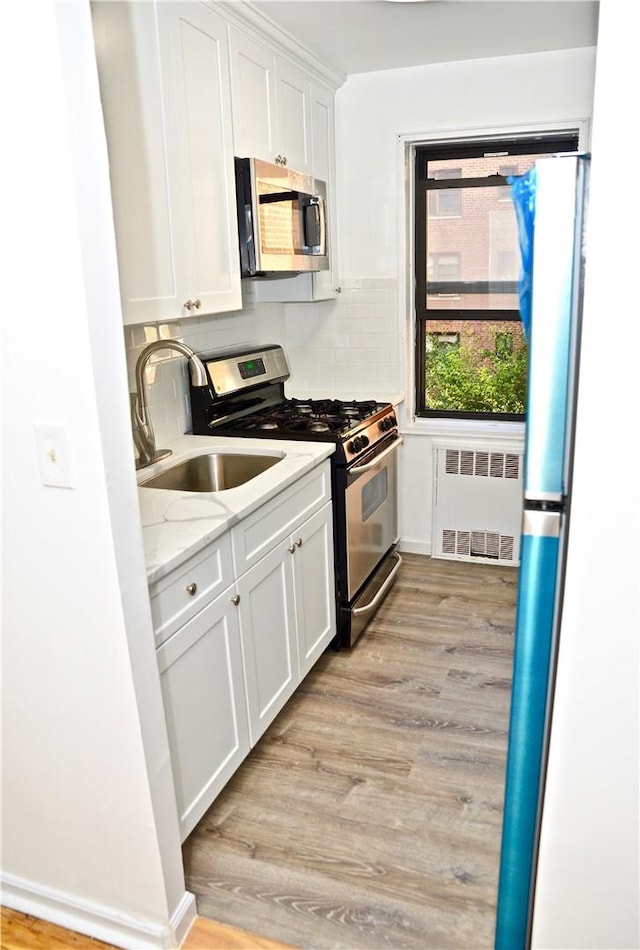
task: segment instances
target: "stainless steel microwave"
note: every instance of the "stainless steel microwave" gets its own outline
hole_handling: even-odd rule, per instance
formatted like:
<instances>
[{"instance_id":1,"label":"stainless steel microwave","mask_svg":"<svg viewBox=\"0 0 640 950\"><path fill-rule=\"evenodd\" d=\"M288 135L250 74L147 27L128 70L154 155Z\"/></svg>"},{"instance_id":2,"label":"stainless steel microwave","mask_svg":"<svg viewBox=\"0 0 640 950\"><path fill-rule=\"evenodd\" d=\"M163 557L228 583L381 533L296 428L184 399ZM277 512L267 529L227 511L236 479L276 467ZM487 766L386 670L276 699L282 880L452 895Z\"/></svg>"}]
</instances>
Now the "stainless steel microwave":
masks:
<instances>
[{"instance_id":1,"label":"stainless steel microwave","mask_svg":"<svg viewBox=\"0 0 640 950\"><path fill-rule=\"evenodd\" d=\"M303 272L329 269L326 209L326 184L312 176L281 166L250 158L235 158L235 167L241 272L243 277L282 277Z\"/></svg>"}]
</instances>

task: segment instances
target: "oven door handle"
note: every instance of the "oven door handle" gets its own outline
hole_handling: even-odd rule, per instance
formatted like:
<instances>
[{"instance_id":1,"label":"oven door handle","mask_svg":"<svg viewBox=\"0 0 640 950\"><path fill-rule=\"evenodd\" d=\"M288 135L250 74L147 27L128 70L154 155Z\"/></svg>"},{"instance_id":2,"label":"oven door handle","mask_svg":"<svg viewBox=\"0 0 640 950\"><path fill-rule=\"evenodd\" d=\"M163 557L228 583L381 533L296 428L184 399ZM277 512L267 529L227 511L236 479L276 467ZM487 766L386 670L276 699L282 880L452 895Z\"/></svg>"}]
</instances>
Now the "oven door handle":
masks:
<instances>
[{"instance_id":1,"label":"oven door handle","mask_svg":"<svg viewBox=\"0 0 640 950\"><path fill-rule=\"evenodd\" d=\"M354 475L365 473L375 468L380 462L397 449L404 443L404 438L400 435L390 446L374 458L372 461L365 464L352 467L348 471L349 475L356 474Z\"/></svg>"},{"instance_id":2,"label":"oven door handle","mask_svg":"<svg viewBox=\"0 0 640 950\"><path fill-rule=\"evenodd\" d=\"M359 616L374 610L387 593L402 563L402 558L398 552L394 552L393 555L397 562L385 581L372 600L367 604L361 607L355 608L351 611L353 616Z\"/></svg>"}]
</instances>

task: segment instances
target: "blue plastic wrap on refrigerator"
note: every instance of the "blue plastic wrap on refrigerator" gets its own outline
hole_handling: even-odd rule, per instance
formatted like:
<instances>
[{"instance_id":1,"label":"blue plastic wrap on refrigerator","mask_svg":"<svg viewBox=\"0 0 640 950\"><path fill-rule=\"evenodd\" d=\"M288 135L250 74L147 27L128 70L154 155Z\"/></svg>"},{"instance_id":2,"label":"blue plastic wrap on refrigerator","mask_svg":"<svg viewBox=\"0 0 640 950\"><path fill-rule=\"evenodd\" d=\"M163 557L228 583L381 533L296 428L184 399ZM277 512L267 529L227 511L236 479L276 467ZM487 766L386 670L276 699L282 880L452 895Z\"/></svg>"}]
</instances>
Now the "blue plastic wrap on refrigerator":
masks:
<instances>
[{"instance_id":1,"label":"blue plastic wrap on refrigerator","mask_svg":"<svg viewBox=\"0 0 640 950\"><path fill-rule=\"evenodd\" d=\"M519 306L525 337L529 339L531 323L533 255L535 211L537 180L535 165L529 172L521 176L509 178L518 227L518 233L521 261L521 266L519 282Z\"/></svg>"}]
</instances>

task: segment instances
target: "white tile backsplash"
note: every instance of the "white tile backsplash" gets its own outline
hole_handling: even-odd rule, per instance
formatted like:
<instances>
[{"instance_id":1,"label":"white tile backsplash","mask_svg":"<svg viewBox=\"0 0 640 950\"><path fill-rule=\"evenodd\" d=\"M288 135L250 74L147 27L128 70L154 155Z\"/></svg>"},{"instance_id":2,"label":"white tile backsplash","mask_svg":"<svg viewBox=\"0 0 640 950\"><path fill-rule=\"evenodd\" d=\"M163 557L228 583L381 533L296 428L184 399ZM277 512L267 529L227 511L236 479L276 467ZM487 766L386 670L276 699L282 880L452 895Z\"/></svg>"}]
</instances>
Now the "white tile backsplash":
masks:
<instances>
[{"instance_id":1,"label":"white tile backsplash","mask_svg":"<svg viewBox=\"0 0 640 950\"><path fill-rule=\"evenodd\" d=\"M397 280L389 278L361 278L342 281L342 294L335 300L306 303L255 303L251 282L243 283L243 309L237 312L193 317L180 321L124 329L130 392L135 390L135 364L144 347L157 339L179 339L200 353L244 345L279 343L284 347L291 370L290 391L343 395L352 394L361 398L379 398L401 390L399 355L397 300ZM181 356L168 348L153 355L145 374L149 404L158 447L191 430L187 361Z\"/></svg>"},{"instance_id":2,"label":"white tile backsplash","mask_svg":"<svg viewBox=\"0 0 640 950\"><path fill-rule=\"evenodd\" d=\"M291 386L299 395L304 389L345 392L345 388L356 395L377 398L382 394L399 392L402 387L399 358L397 298L398 290L397 280L390 278L362 278L343 280L341 297L331 301L305 304L284 304L286 334L284 344L292 371Z\"/></svg>"}]
</instances>

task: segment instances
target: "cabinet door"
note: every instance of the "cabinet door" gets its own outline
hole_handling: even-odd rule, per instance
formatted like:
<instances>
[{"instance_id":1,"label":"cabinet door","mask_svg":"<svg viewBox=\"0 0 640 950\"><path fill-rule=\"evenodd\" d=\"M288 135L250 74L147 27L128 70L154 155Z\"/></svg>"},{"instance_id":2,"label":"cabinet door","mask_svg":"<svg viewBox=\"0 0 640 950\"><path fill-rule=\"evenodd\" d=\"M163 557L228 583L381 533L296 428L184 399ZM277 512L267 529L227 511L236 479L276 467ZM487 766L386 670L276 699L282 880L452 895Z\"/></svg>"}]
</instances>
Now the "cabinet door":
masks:
<instances>
[{"instance_id":1,"label":"cabinet door","mask_svg":"<svg viewBox=\"0 0 640 950\"><path fill-rule=\"evenodd\" d=\"M250 749L237 608L230 601L236 590L231 586L161 646L157 651L182 840L186 838L247 754Z\"/></svg>"},{"instance_id":2,"label":"cabinet door","mask_svg":"<svg viewBox=\"0 0 640 950\"><path fill-rule=\"evenodd\" d=\"M148 323L177 318L182 312L185 264L178 199L172 184L179 175L175 136L168 134L166 113L160 77L158 35L155 4L110 2L103 0L91 4L102 105L107 141L124 324Z\"/></svg>"},{"instance_id":3,"label":"cabinet door","mask_svg":"<svg viewBox=\"0 0 640 950\"><path fill-rule=\"evenodd\" d=\"M295 554L293 558L300 670L301 678L305 676L336 634L336 613L334 579L332 506L330 502L304 523L292 537Z\"/></svg>"},{"instance_id":4,"label":"cabinet door","mask_svg":"<svg viewBox=\"0 0 640 950\"><path fill-rule=\"evenodd\" d=\"M235 154L241 157L256 157L273 164L277 151L275 143L276 127L276 96L275 55L264 47L250 39L241 31L230 28L229 34L232 86L233 122Z\"/></svg>"},{"instance_id":5,"label":"cabinet door","mask_svg":"<svg viewBox=\"0 0 640 950\"><path fill-rule=\"evenodd\" d=\"M180 315L236 310L242 306L235 193L234 157L231 118L231 95L225 21L210 9L199 3L162 3L158 4L165 101L174 119L172 129L177 145L179 172L177 181L186 267L185 298Z\"/></svg>"},{"instance_id":6,"label":"cabinet door","mask_svg":"<svg viewBox=\"0 0 640 950\"><path fill-rule=\"evenodd\" d=\"M279 152L286 160L286 165L296 171L307 172L311 170L310 111L310 79L302 72L286 61L278 59L276 64L277 78L278 130L277 141Z\"/></svg>"},{"instance_id":7,"label":"cabinet door","mask_svg":"<svg viewBox=\"0 0 640 950\"><path fill-rule=\"evenodd\" d=\"M326 206L330 266L329 270L317 272L311 275L313 279L313 292L312 299L317 300L335 298L340 291L338 269L337 228L335 209L335 155L334 132L334 95L331 90L317 83L311 83L312 174L325 182L327 187Z\"/></svg>"},{"instance_id":8,"label":"cabinet door","mask_svg":"<svg viewBox=\"0 0 640 950\"><path fill-rule=\"evenodd\" d=\"M251 744L254 745L294 691L300 680L296 645L295 606L293 588L293 557L289 551L290 543L286 540L275 548L237 581L237 589L240 597L239 608Z\"/></svg>"}]
</instances>

